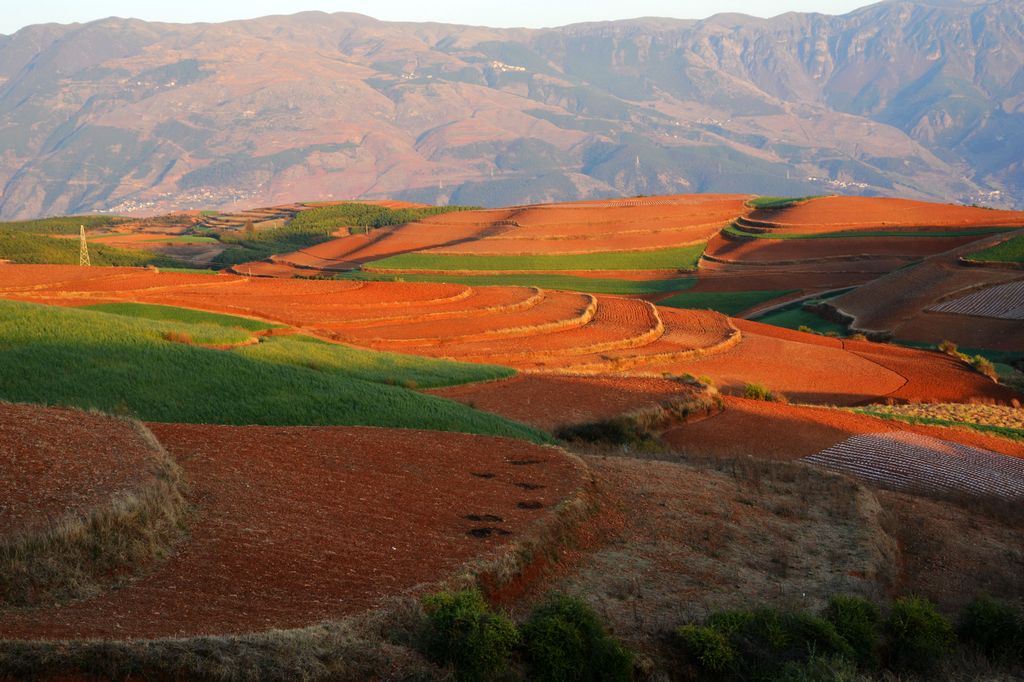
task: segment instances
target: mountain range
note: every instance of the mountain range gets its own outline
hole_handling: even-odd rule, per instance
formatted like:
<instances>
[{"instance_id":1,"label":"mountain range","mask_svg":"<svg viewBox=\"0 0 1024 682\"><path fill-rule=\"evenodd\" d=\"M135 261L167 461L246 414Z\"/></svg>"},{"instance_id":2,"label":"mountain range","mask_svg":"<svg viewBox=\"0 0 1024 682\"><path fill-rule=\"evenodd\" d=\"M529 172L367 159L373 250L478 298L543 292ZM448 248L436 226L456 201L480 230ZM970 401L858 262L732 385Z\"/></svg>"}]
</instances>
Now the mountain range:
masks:
<instances>
[{"instance_id":1,"label":"mountain range","mask_svg":"<svg viewBox=\"0 0 1024 682\"><path fill-rule=\"evenodd\" d=\"M698 192L745 192L776 195L873 194L1024 208L1024 1L892 0L839 16L791 13L768 19L726 13L700 21L648 18L541 29L499 29L441 24L383 22L361 15L312 12L217 24L166 24L114 18L83 24L30 26L0 40L0 215L4 219L96 211L143 214L193 208L226 208L319 199L382 198L489 206L595 197Z\"/></svg>"}]
</instances>

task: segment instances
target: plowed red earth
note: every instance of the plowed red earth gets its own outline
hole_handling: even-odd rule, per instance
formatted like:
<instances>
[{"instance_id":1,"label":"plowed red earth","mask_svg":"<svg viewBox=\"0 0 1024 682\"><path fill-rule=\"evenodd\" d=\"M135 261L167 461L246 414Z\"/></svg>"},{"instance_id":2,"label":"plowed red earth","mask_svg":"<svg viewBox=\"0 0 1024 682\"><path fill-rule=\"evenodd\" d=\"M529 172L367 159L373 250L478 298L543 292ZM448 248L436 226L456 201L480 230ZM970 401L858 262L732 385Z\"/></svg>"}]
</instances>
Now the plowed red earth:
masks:
<instances>
[{"instance_id":1,"label":"plowed red earth","mask_svg":"<svg viewBox=\"0 0 1024 682\"><path fill-rule=\"evenodd\" d=\"M37 528L68 514L106 505L116 493L137 489L139 484L153 476L151 467L156 450L129 421L79 411L0 402L0 537Z\"/></svg>"},{"instance_id":2,"label":"plowed red earth","mask_svg":"<svg viewBox=\"0 0 1024 682\"><path fill-rule=\"evenodd\" d=\"M505 544L520 537L580 484L580 470L559 450L516 441L447 433L361 428L276 428L153 424L155 434L177 458L188 476L198 511L189 539L163 566L120 589L65 606L6 613L0 620L0 638L144 638L236 633L303 626L369 608L380 600L446 577L470 559L494 555Z\"/></svg>"},{"instance_id":3,"label":"plowed red earth","mask_svg":"<svg viewBox=\"0 0 1024 682\"><path fill-rule=\"evenodd\" d=\"M839 410L790 405L725 397L725 410L705 419L678 426L664 435L665 441L680 451L694 456L743 457L790 460L811 456L843 441L851 435L899 432L910 432L1017 457L1024 457L1024 444L970 430L907 424Z\"/></svg>"},{"instance_id":4,"label":"plowed red earth","mask_svg":"<svg viewBox=\"0 0 1024 682\"><path fill-rule=\"evenodd\" d=\"M849 229L889 227L910 228L1020 226L1024 225L1024 212L996 211L975 207L931 203L892 198L831 196L814 199L783 210L758 210L750 214L752 219L769 221L785 229L792 228L793 232L816 233Z\"/></svg>"},{"instance_id":5,"label":"plowed red earth","mask_svg":"<svg viewBox=\"0 0 1024 682\"><path fill-rule=\"evenodd\" d=\"M611 418L633 410L662 402L670 398L688 395L691 391L682 383L662 378L610 376L564 376L524 374L506 380L437 389L429 392L550 431L560 426L584 423Z\"/></svg>"},{"instance_id":6,"label":"plowed red earth","mask_svg":"<svg viewBox=\"0 0 1024 682\"><path fill-rule=\"evenodd\" d=\"M978 235L953 237L872 237L792 239L753 238L745 240L721 239L708 248L708 255L716 258L747 263L766 262L772 263L791 262L811 262L823 259L838 259L843 258L851 260L872 256L905 261L944 252L978 240Z\"/></svg>"}]
</instances>

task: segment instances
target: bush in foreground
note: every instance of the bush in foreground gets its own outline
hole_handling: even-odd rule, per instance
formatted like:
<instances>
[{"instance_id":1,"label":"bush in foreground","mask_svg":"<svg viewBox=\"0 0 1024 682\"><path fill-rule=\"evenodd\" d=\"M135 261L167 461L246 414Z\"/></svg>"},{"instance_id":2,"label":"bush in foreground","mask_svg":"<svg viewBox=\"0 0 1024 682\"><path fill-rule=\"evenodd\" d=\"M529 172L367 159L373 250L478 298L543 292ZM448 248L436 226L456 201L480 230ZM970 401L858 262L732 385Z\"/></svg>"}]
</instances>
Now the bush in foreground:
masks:
<instances>
[{"instance_id":1,"label":"bush in foreground","mask_svg":"<svg viewBox=\"0 0 1024 682\"><path fill-rule=\"evenodd\" d=\"M536 610L523 628L524 647L532 669L531 679L555 682L572 680L587 681L625 681L632 678L633 655L607 633L594 612L581 600L565 596L556 596Z\"/></svg>"},{"instance_id":2,"label":"bush in foreground","mask_svg":"<svg viewBox=\"0 0 1024 682\"><path fill-rule=\"evenodd\" d=\"M785 398L782 394L774 392L770 388L758 383L748 383L744 385L743 393L743 397L750 399L771 402L786 402Z\"/></svg>"},{"instance_id":3,"label":"bush in foreground","mask_svg":"<svg viewBox=\"0 0 1024 682\"><path fill-rule=\"evenodd\" d=\"M1019 613L1008 604L986 597L979 597L970 603L961 614L958 629L961 640L977 647L991 659L1009 661L1024 661L1024 613Z\"/></svg>"},{"instance_id":4,"label":"bush in foreground","mask_svg":"<svg viewBox=\"0 0 1024 682\"><path fill-rule=\"evenodd\" d=\"M825 613L826 619L832 623L838 633L852 648L856 661L861 667L870 669L878 666L880 662L880 635L879 628L881 621L880 611L876 605L861 597L837 595L830 600Z\"/></svg>"},{"instance_id":5,"label":"bush in foreground","mask_svg":"<svg viewBox=\"0 0 1024 682\"><path fill-rule=\"evenodd\" d=\"M480 680L489 679L506 668L511 653L519 640L519 634L514 624L503 616L491 612L480 593L475 591L465 591L455 593L443 592L423 598L428 620L428 626L424 644L424 652L433 662L446 666L451 665L455 671L456 678L460 680Z\"/></svg>"},{"instance_id":6,"label":"bush in foreground","mask_svg":"<svg viewBox=\"0 0 1024 682\"><path fill-rule=\"evenodd\" d=\"M935 670L957 642L953 628L947 619L940 614L929 600L917 597L907 597L895 600L885 626L887 641L887 659L889 667L895 670L915 672L924 674Z\"/></svg>"}]
</instances>

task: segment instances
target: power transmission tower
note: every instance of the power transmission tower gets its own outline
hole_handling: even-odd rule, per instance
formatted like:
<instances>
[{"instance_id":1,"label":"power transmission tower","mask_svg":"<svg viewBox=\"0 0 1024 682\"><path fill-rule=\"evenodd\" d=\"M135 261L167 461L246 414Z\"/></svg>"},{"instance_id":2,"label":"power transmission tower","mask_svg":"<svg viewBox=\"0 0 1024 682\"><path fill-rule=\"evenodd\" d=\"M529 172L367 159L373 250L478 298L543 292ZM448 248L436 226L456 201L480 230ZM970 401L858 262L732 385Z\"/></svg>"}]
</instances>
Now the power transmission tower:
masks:
<instances>
[{"instance_id":1,"label":"power transmission tower","mask_svg":"<svg viewBox=\"0 0 1024 682\"><path fill-rule=\"evenodd\" d=\"M90 258L86 238L84 225L80 227L80 251L79 266L91 266Z\"/></svg>"}]
</instances>

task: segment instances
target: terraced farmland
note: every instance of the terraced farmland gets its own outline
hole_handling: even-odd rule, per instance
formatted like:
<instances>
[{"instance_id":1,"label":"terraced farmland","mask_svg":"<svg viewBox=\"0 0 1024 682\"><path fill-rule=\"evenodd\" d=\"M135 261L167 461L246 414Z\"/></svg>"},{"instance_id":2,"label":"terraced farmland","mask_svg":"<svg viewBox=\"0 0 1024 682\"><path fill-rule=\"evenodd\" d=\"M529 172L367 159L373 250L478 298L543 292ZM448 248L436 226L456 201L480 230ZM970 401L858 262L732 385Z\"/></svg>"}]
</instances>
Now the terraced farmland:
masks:
<instances>
[{"instance_id":1,"label":"terraced farmland","mask_svg":"<svg viewBox=\"0 0 1024 682\"><path fill-rule=\"evenodd\" d=\"M147 271L95 270L92 278L82 279L75 268L53 270L41 266L26 271L19 267L0 268L0 295L27 301L76 306L129 301L189 308L267 320L328 341L437 358L511 367L524 371L581 374L625 373L636 376L710 375L727 391L741 392L745 383L757 380L796 399L849 405L883 398L953 400L966 395L1007 402L1012 393L943 355L871 344L847 346L839 341L731 319L716 312L659 308L643 300L545 290L537 287L472 287L460 284L290 280L155 273Z\"/></svg>"},{"instance_id":2,"label":"terraced farmland","mask_svg":"<svg viewBox=\"0 0 1024 682\"><path fill-rule=\"evenodd\" d=\"M856 476L876 484L901 490L930 492L942 494L966 493L983 496L993 496L1009 500L1024 500L1024 459L1010 457L993 452L916 434L903 433L857 435L802 460L806 462Z\"/></svg>"}]
</instances>

